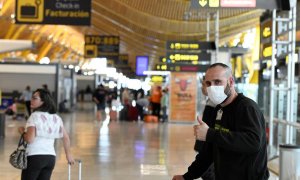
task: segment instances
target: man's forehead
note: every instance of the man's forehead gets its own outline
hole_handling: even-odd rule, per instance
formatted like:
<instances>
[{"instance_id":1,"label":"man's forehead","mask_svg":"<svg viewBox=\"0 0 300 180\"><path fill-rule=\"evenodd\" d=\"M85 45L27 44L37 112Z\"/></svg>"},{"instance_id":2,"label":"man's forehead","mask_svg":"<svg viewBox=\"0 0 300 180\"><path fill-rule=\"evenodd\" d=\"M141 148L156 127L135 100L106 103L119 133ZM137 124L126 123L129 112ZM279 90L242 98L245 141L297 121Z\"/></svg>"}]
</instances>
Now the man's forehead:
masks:
<instances>
[{"instance_id":1,"label":"man's forehead","mask_svg":"<svg viewBox=\"0 0 300 180\"><path fill-rule=\"evenodd\" d=\"M205 75L205 79L208 80L217 79L221 79L225 78L225 72L226 72L224 68L219 68L215 67L215 68L208 69Z\"/></svg>"}]
</instances>

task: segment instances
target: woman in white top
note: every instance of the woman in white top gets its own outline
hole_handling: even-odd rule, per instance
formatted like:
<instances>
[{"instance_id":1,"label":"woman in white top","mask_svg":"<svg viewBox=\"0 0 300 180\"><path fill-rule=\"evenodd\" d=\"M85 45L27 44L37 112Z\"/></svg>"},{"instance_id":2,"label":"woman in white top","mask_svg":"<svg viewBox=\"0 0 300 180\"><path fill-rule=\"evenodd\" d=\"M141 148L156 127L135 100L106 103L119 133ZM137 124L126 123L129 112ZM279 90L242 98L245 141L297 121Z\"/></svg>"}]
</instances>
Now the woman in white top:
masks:
<instances>
[{"instance_id":1,"label":"woman in white top","mask_svg":"<svg viewBox=\"0 0 300 180\"><path fill-rule=\"evenodd\" d=\"M68 162L74 165L74 160L70 152L70 140L68 135L64 127L61 119L56 113L56 108L53 100L49 92L43 89L37 89L33 94L31 101L31 108L33 112L27 121L25 128L23 127L19 128L19 132L21 133L25 132L24 137L25 141L28 143L26 151L28 155L27 158L28 162L27 165L27 169L22 170L21 180L50 180L51 175L55 165L55 159L56 155L54 147L54 142L56 138L63 138L63 143L66 156Z\"/></svg>"}]
</instances>

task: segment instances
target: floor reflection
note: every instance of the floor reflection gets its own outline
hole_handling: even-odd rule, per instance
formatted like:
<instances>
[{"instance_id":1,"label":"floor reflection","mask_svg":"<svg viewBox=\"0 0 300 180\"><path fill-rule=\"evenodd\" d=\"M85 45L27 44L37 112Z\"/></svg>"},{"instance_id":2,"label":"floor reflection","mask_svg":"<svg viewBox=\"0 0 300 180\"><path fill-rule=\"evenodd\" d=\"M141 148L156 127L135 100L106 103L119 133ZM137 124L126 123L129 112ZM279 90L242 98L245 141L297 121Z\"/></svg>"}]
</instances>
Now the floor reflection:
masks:
<instances>
[{"instance_id":1,"label":"floor reflection","mask_svg":"<svg viewBox=\"0 0 300 180\"><path fill-rule=\"evenodd\" d=\"M154 180L162 180L171 179L174 174L181 174L185 172L195 156L195 152L193 151L194 139L192 128L192 124L149 123L145 123L137 121L130 122L120 121L110 121L108 115L105 120L100 122L96 121L93 104L89 103L87 104L81 104L80 109L72 113L66 114L61 114L65 127L69 133L71 138L71 150L76 159L82 159L82 179L89 180L97 180L101 179L110 180ZM15 149L19 136L17 132L17 127L25 124L25 120L18 121L7 119L6 128L6 137L0 140L0 174L1 180L20 180L20 170L14 169L8 162L8 155ZM68 171L62 142L57 140L56 144L57 160L52 179L55 180L67 179ZM72 168L73 179L79 171L78 170L77 165Z\"/></svg>"}]
</instances>

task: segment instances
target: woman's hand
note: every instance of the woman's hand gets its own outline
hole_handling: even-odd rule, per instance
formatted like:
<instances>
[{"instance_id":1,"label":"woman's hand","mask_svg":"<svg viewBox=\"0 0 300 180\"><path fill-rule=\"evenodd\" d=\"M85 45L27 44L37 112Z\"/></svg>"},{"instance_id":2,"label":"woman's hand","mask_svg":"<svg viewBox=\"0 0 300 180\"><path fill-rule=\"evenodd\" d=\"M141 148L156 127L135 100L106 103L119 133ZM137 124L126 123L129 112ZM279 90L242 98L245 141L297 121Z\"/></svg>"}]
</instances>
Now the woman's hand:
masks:
<instances>
[{"instance_id":1,"label":"woman's hand","mask_svg":"<svg viewBox=\"0 0 300 180\"><path fill-rule=\"evenodd\" d=\"M66 157L69 164L73 165L75 162L75 160L74 160L72 155L70 154L66 154Z\"/></svg>"}]
</instances>

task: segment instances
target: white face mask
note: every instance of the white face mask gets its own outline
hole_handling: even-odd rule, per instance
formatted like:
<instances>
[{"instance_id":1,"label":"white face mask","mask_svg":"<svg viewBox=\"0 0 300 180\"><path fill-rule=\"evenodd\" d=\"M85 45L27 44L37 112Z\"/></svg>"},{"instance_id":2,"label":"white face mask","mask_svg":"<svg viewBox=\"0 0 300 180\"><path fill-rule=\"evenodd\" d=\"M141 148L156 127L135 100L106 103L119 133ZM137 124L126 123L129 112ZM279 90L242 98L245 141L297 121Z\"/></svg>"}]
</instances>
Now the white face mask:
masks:
<instances>
[{"instance_id":1,"label":"white face mask","mask_svg":"<svg viewBox=\"0 0 300 180\"><path fill-rule=\"evenodd\" d=\"M227 96L224 92L224 86L209 86L208 88L207 86L207 91L209 99L215 104L217 105L222 103L227 97Z\"/></svg>"}]
</instances>

